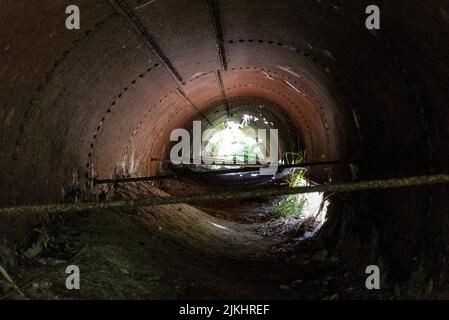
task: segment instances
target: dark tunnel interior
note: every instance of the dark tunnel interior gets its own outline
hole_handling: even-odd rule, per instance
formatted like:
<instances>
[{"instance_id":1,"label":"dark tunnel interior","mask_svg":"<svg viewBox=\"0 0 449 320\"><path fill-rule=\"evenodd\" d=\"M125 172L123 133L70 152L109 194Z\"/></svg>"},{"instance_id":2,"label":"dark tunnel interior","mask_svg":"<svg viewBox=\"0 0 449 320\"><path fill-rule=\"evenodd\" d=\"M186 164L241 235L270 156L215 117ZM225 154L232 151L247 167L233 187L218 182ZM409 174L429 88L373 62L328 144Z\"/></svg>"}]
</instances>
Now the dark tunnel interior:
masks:
<instances>
[{"instance_id":1,"label":"dark tunnel interior","mask_svg":"<svg viewBox=\"0 0 449 320\"><path fill-rule=\"evenodd\" d=\"M279 176L260 179L250 174L196 177L198 167L172 169L169 163L172 131L178 128L192 132L192 122L200 120L203 130L234 120L238 124L244 116L257 129L279 129L279 154L300 153L306 163L337 161L351 165L319 166L305 170L305 182L317 185L446 173L449 156L449 2L442 0L423 1L305 0L131 0L21 1L4 0L0 2L0 140L0 207L41 204L120 200L151 196L186 196L199 193L238 192L261 187L280 188L292 171L283 171ZM36 299L212 299L216 298L325 299L448 298L449 200L446 184L399 189L321 194L310 215L321 214L322 222L307 225L308 218L271 217L269 213L281 198L237 199L75 213L0 214L0 265L19 283L31 284L8 296ZM66 264L78 264L83 276L82 290L68 291L64 289ZM107 184L95 184L93 180L162 175L175 172L177 177L160 181ZM370 265L380 266L382 291L365 289L365 268ZM374 4L381 9L381 29L369 31L365 25L367 6ZM68 30L65 26L67 6L75 4L80 8L80 29ZM0 277L0 293L7 294L7 282ZM45 280L26 282L38 274L47 274ZM181 178L184 170L191 170L188 178ZM49 272L57 265L65 266L56 272Z\"/></svg>"}]
</instances>

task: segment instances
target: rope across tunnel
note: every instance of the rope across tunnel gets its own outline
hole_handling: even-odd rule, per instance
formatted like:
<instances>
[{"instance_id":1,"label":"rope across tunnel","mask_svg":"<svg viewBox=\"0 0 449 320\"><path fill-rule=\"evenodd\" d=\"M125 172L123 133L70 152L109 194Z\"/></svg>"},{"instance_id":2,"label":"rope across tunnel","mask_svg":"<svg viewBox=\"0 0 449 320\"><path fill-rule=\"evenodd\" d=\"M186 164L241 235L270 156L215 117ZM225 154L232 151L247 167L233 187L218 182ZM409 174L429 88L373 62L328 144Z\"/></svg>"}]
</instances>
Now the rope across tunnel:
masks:
<instances>
[{"instance_id":1,"label":"rope across tunnel","mask_svg":"<svg viewBox=\"0 0 449 320\"><path fill-rule=\"evenodd\" d=\"M272 197L284 195L324 192L354 192L366 190L375 190L401 188L427 185L444 184L449 183L449 175L433 175L429 176L418 176L414 177L380 180L376 180L359 182L342 184L311 186L288 188L262 188L249 191L239 192L227 192L174 197L151 197L139 199L134 199L118 201L98 202L76 203L68 203L41 205L34 205L3 208L0 209L0 215L5 214L39 214L52 213L79 212L93 210L136 208L146 206L153 206L170 204L185 203L187 204L214 200L215 201L224 201L232 199L247 199L257 197Z\"/></svg>"}]
</instances>

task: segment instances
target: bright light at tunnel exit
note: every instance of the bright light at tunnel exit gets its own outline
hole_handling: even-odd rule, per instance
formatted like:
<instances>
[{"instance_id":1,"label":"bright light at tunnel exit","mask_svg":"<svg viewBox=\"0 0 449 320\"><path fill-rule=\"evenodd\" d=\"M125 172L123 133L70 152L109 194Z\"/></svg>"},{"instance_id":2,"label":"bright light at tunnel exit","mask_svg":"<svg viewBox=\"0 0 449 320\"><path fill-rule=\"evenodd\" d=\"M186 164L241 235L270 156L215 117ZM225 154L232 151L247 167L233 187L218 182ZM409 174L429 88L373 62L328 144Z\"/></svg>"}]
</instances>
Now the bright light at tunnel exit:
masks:
<instances>
[{"instance_id":1,"label":"bright light at tunnel exit","mask_svg":"<svg viewBox=\"0 0 449 320\"><path fill-rule=\"evenodd\" d=\"M193 164L197 165L204 164L210 165L219 164L263 164L259 169L259 175L275 175L278 169L279 155L279 141L277 129L269 129L269 139L266 137L267 129L256 129L250 126L244 127L250 119L245 119L240 125L231 121L227 121L202 132L201 121L193 121L193 125L192 154L191 151L191 144L190 133L185 129L180 128L173 130L170 136L170 141L177 141L181 137L181 141L172 146L170 153L170 159L173 164ZM210 143L211 140L216 143ZM269 154L265 153L269 150Z\"/></svg>"},{"instance_id":2,"label":"bright light at tunnel exit","mask_svg":"<svg viewBox=\"0 0 449 320\"><path fill-rule=\"evenodd\" d=\"M216 159L228 163L235 161L237 163L245 163L252 162L256 160L263 161L265 157L262 146L263 140L255 136L254 129L250 128L245 129L248 123L248 119L243 116L241 124L233 121L225 121L223 129L218 130L212 134L203 147L203 155L207 155L213 159Z\"/></svg>"}]
</instances>

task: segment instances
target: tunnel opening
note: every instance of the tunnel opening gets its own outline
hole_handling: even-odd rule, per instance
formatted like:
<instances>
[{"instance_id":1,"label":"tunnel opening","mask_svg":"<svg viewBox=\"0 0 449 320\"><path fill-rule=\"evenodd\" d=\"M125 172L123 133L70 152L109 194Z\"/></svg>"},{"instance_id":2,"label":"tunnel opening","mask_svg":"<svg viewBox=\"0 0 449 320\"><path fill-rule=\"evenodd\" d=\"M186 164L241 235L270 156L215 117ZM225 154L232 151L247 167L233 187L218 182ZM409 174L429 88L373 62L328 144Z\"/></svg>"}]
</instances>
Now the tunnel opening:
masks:
<instances>
[{"instance_id":1,"label":"tunnel opening","mask_svg":"<svg viewBox=\"0 0 449 320\"><path fill-rule=\"evenodd\" d=\"M162 174L174 173L176 179L163 180L155 185L172 196L207 194L232 191L236 193L250 191L255 187L294 187L320 185L319 181L304 168L279 167L274 173L262 175L259 168L270 164L272 151L270 145L272 137L266 133L275 128L277 135L276 161L276 165L299 165L305 161L307 152L301 129L303 125L296 123L289 110L272 101L255 96L237 96L224 103L220 101L209 106L201 113L202 121L187 122L183 125L189 134L187 153L175 146L181 142L175 138L170 148L175 151L179 164L168 161L161 166ZM191 205L217 220L209 223L216 228L227 231L234 230L236 237L247 237L248 230L262 236L268 243L281 241L294 242L300 247L302 241L318 235L326 220L329 201L323 193L274 197L254 197L244 200L208 201ZM240 254L247 259L254 255L251 248L249 252ZM234 228L236 223L246 227L238 232ZM168 147L165 158L173 155ZM250 171L246 169L258 169Z\"/></svg>"},{"instance_id":2,"label":"tunnel opening","mask_svg":"<svg viewBox=\"0 0 449 320\"><path fill-rule=\"evenodd\" d=\"M280 107L273 104L269 105L261 104L258 99L243 101L236 100L232 104L228 103L214 107L204 115L202 121L195 121L188 126L192 141L188 140L189 145L183 159L182 148L171 149L178 153L177 157L182 157L178 162L190 165L191 172L198 172L210 170L237 169L248 167L269 165L272 161L279 165L284 164L296 155L302 154L302 139L297 127L292 124L288 116L280 112ZM234 179L240 180L246 184L280 178L288 174L288 170L278 170L266 179L258 171L248 172L241 170L239 172L217 175L216 179L223 178L221 182L230 181ZM276 148L271 148L269 144L276 144Z\"/></svg>"},{"instance_id":3,"label":"tunnel opening","mask_svg":"<svg viewBox=\"0 0 449 320\"><path fill-rule=\"evenodd\" d=\"M308 170L288 167L284 165L300 165L306 156L301 126L294 122L284 107L258 97L238 97L229 102L209 106L202 115L203 119L186 125L190 135L182 134L173 136L170 154L171 160L176 157L176 161L166 161L162 167L162 172L174 172L178 181L169 181L162 184L163 190L171 194L178 195L184 194L188 188L192 193L229 191L245 191L260 185L267 187L276 186L298 187L303 186L318 185L320 182L309 180ZM328 201L325 203L323 193L285 196L272 199L257 198L239 201L230 206L229 202L207 202L198 207L213 215L239 222L251 223L276 220L277 227L283 225L299 229L299 225L303 223L303 230L312 229L296 236L306 238L315 234L324 223ZM274 161L276 162L276 170L270 174L262 174L260 169ZM183 149L178 146L186 136L191 138L187 140L187 148ZM274 130L276 134L276 141L271 141L273 137L266 133ZM276 143L276 148L272 150L269 143ZM244 171L248 168L260 170Z\"/></svg>"},{"instance_id":4,"label":"tunnel opening","mask_svg":"<svg viewBox=\"0 0 449 320\"><path fill-rule=\"evenodd\" d=\"M241 164L256 164L257 160L262 164L266 158L265 149L261 145L263 142L261 137L256 136L254 128L247 123L252 117L246 114L242 116L242 122L240 123L230 120L214 126L215 132L207 134L203 139L206 143L202 147L203 161L212 165ZM256 117L255 121L259 121Z\"/></svg>"}]
</instances>

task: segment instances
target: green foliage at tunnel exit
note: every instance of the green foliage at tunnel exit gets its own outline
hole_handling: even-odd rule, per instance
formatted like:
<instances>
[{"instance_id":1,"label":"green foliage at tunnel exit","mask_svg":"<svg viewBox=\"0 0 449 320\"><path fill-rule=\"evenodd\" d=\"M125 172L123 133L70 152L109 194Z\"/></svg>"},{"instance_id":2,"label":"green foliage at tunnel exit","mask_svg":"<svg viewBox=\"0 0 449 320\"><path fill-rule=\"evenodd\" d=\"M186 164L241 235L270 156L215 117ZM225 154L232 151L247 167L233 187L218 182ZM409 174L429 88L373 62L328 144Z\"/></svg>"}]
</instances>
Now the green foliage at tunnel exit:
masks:
<instances>
[{"instance_id":1,"label":"green foliage at tunnel exit","mask_svg":"<svg viewBox=\"0 0 449 320\"><path fill-rule=\"evenodd\" d=\"M297 194L289 195L284 197L277 205L273 207L270 213L272 217L277 218L289 218L293 217L297 218L301 216L304 207L307 200L303 195ZM302 186L306 184L305 174L305 170L301 169L297 169L285 179L289 187L295 187ZM292 164L298 164L302 163L304 158L301 153L296 153L292 162Z\"/></svg>"},{"instance_id":2,"label":"green foliage at tunnel exit","mask_svg":"<svg viewBox=\"0 0 449 320\"><path fill-rule=\"evenodd\" d=\"M292 196L288 196L283 199L273 208L271 212L271 216L275 218L289 218L293 217L297 218L301 216L303 207L304 207L305 201L304 199L303 199L299 201Z\"/></svg>"}]
</instances>

